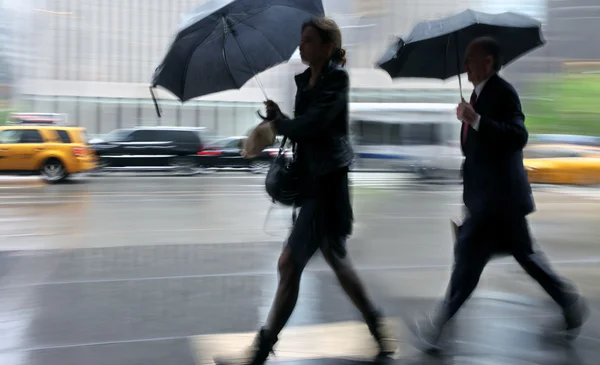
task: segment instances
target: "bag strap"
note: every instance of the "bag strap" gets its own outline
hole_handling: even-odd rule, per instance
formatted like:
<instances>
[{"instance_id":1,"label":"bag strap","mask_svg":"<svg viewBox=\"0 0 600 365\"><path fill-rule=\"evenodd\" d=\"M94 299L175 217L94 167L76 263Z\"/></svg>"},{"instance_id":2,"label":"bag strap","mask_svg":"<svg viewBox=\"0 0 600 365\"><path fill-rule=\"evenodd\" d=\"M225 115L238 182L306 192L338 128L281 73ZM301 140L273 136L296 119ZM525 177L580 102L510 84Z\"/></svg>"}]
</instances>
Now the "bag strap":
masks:
<instances>
[{"instance_id":1,"label":"bag strap","mask_svg":"<svg viewBox=\"0 0 600 365\"><path fill-rule=\"evenodd\" d=\"M288 137L284 136L280 145L278 156L280 156L284 153L285 147L286 141L287 143ZM293 204L292 211L292 224L295 224L297 217L297 210L298 208L294 205ZM292 147L292 151L294 155L295 159L296 143L293 143ZM275 201L273 198L273 203L275 203Z\"/></svg>"},{"instance_id":2,"label":"bag strap","mask_svg":"<svg viewBox=\"0 0 600 365\"><path fill-rule=\"evenodd\" d=\"M288 139L288 137L286 136L284 136L280 145L278 153L278 156L280 156L284 153L285 145Z\"/></svg>"},{"instance_id":3,"label":"bag strap","mask_svg":"<svg viewBox=\"0 0 600 365\"><path fill-rule=\"evenodd\" d=\"M283 154L285 149L285 145L288 139L288 137L286 136L284 136L280 145L278 153L278 157L282 155ZM292 149L293 157L295 160L296 144L297 143L292 143Z\"/></svg>"}]
</instances>

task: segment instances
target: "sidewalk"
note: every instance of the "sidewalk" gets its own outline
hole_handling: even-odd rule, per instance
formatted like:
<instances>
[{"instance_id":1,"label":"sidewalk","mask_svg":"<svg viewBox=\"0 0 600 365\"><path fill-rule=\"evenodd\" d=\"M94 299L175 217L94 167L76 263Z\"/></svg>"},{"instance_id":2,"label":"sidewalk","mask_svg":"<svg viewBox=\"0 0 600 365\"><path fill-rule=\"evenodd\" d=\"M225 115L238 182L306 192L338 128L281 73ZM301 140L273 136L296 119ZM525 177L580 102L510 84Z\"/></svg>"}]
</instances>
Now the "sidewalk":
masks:
<instances>
[{"instance_id":1,"label":"sidewalk","mask_svg":"<svg viewBox=\"0 0 600 365\"><path fill-rule=\"evenodd\" d=\"M276 261L281 245L270 243L198 245L81 249L60 251L42 251L30 256L0 255L0 266L7 268L0 280L3 337L0 343L0 360L3 365L21 365L15 359L25 357L27 365L118 365L210 364L213 354L243 351L255 332L265 320L277 282ZM548 335L553 321L560 320L556 309L536 286L519 273L498 265L488 268L479 290L460 314L447 345L446 359L455 363L507 364L532 363L550 365L597 365L600 323L597 281L600 270L592 266L561 266L563 273L582 284L582 289L590 297L593 308L592 316L581 337L570 347ZM273 363L350 364L365 360L374 349L367 330L356 311L342 293L333 275L321 259L317 258L307 269L301 285L301 295L294 314L282 335ZM432 308L442 295L448 275L447 267L384 268L359 267L363 280L377 304L383 308L400 341L399 364L440 364L439 360L423 357L411 345L412 337L407 325L415 318Z\"/></svg>"}]
</instances>

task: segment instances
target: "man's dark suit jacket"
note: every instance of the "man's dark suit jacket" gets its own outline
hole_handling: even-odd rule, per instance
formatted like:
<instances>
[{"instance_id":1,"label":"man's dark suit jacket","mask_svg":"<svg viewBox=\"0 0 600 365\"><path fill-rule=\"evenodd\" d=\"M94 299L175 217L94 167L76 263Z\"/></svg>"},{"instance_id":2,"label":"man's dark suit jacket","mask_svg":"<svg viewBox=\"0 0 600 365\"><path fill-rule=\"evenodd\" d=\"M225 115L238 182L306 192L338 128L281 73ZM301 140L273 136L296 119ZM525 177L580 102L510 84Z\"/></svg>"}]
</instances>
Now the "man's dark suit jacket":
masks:
<instances>
[{"instance_id":1,"label":"man's dark suit jacket","mask_svg":"<svg viewBox=\"0 0 600 365\"><path fill-rule=\"evenodd\" d=\"M527 215L535 210L531 189L523 163L523 151L528 139L528 133L525 127L519 96L513 86L499 76L495 75L488 80L473 107L481 117L478 132L463 122L463 128L469 128L465 143L461 140L461 145L465 159L463 166L463 200L471 215L484 216L501 212L513 215Z\"/></svg>"}]
</instances>

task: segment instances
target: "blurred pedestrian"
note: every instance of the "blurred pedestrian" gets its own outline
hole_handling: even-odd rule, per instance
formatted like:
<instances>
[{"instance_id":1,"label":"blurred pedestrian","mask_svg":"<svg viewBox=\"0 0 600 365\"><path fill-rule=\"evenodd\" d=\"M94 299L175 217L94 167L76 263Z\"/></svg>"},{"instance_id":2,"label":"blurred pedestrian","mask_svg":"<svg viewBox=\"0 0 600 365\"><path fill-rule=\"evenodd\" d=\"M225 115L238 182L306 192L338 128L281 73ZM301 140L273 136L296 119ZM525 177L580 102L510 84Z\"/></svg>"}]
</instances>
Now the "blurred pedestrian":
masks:
<instances>
[{"instance_id":1,"label":"blurred pedestrian","mask_svg":"<svg viewBox=\"0 0 600 365\"><path fill-rule=\"evenodd\" d=\"M306 71L296 76L297 92L294 118L285 117L275 102L266 102L268 116L279 116L267 122L277 135L285 135L296 144L295 161L293 165L301 181L300 202L300 211L278 262L279 282L274 302L266 326L259 331L254 344L245 356L229 359L215 358L217 364L259 365L264 363L278 340L278 335L293 312L298 296L301 276L306 265L318 249L336 274L343 289L362 314L370 331L379 347L379 355L384 357L395 353L397 345L383 321L382 315L371 302L348 257L345 240L352 233L353 213L350 198L348 174L354 155L349 140L349 76L344 67L346 60L345 51L342 47L341 31L333 20L325 18L316 18L303 25L300 46L300 54L303 62L309 66ZM262 134L270 135L261 123ZM254 151L264 147L254 145Z\"/></svg>"},{"instance_id":2,"label":"blurred pedestrian","mask_svg":"<svg viewBox=\"0 0 600 365\"><path fill-rule=\"evenodd\" d=\"M425 320L416 321L415 331L422 349L426 351L440 350L439 340L445 326L454 316L476 288L483 270L488 262L496 254L511 254L528 274L537 281L560 307L564 316L564 331L573 339L588 316L588 306L574 286L555 273L542 252L534 248L526 217L535 210L532 192L523 163L523 151L528 139L519 97L513 86L498 75L502 64L500 47L494 39L486 37L476 39L469 45L465 57L465 66L469 80L475 87L469 103L464 100L457 106L457 119L462 122L461 145L465 160L462 168L463 176L463 199L468 212L467 217L457 231L457 238L454 249L454 266L445 299L436 313Z\"/></svg>"}]
</instances>

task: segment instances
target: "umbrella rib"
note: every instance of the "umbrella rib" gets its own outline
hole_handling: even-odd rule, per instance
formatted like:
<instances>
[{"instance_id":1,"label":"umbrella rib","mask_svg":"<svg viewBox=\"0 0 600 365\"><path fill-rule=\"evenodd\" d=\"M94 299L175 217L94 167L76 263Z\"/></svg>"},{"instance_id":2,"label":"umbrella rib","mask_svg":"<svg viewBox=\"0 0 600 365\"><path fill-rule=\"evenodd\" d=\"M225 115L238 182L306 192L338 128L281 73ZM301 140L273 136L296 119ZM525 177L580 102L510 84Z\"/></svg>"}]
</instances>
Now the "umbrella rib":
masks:
<instances>
[{"instance_id":1,"label":"umbrella rib","mask_svg":"<svg viewBox=\"0 0 600 365\"><path fill-rule=\"evenodd\" d=\"M201 29L190 29L196 24L194 24L182 30L177 34L173 43L174 43ZM206 37L205 36L201 43L204 43L209 36L215 31L218 26L218 22L215 23L217 23L211 32L208 33ZM212 17L214 18L212 14L206 18Z\"/></svg>"},{"instance_id":2,"label":"umbrella rib","mask_svg":"<svg viewBox=\"0 0 600 365\"><path fill-rule=\"evenodd\" d=\"M284 7L293 9L314 15L308 11L293 6L282 4L275 4L277 5L272 5L266 6L260 9L254 13L249 15L248 17L241 20L240 19L240 23L248 20L271 8L272 7Z\"/></svg>"},{"instance_id":3,"label":"umbrella rib","mask_svg":"<svg viewBox=\"0 0 600 365\"><path fill-rule=\"evenodd\" d=\"M244 23L246 21L254 17L271 8L272 7L283 7L293 9L316 16L316 15L308 11L292 6L284 4L278 4L274 5L270 5L263 7L259 9L255 12L251 14L250 14L245 18L241 19L235 23L240 23L246 25L250 27L249 25ZM264 36L263 32L258 31L263 35ZM257 28L251 27L252 28L258 30ZM268 41L272 44L270 40ZM243 14L245 13L241 13L239 14Z\"/></svg>"},{"instance_id":4,"label":"umbrella rib","mask_svg":"<svg viewBox=\"0 0 600 365\"><path fill-rule=\"evenodd\" d=\"M263 32L255 27L248 24L243 24L255 30L261 34L273 47L279 55L282 60L282 62L285 58L273 43Z\"/></svg>"},{"instance_id":5,"label":"umbrella rib","mask_svg":"<svg viewBox=\"0 0 600 365\"><path fill-rule=\"evenodd\" d=\"M183 86L186 80L191 58L195 52L213 32L217 29L218 25L216 25L212 31L198 44L190 54L186 63L185 70L183 74ZM245 18L240 22L246 21L258 15L273 6L277 6L284 7L301 11L314 15L310 12L302 10L297 7L292 6L283 4L273 5L264 7L258 11L252 14ZM239 87L233 76L230 71L228 62L223 48L223 58L225 62L228 73L232 80L235 86L239 88ZM189 30L193 25L184 30L176 37L176 41L194 32L196 30ZM269 39L265 37L263 33L259 31L269 42L273 45L273 44ZM182 97L185 93L185 86L183 91L182 89ZM281 54L278 50L278 52L281 57ZM226 36L224 33L224 40ZM257 28L251 27L255 29Z\"/></svg>"},{"instance_id":6,"label":"umbrella rib","mask_svg":"<svg viewBox=\"0 0 600 365\"><path fill-rule=\"evenodd\" d=\"M225 17L222 17L223 26L224 32L222 46L222 55L224 62L226 66L225 68L227 71L235 87L239 89L240 87L236 81L231 71L228 61L225 49L225 45L227 36L232 33L224 31L228 29L228 25ZM232 36L235 37L235 35Z\"/></svg>"},{"instance_id":7,"label":"umbrella rib","mask_svg":"<svg viewBox=\"0 0 600 365\"><path fill-rule=\"evenodd\" d=\"M228 74L236 88L241 88L236 81L230 69L224 46L222 50L222 55L224 62L226 66L225 69L226 69Z\"/></svg>"},{"instance_id":8,"label":"umbrella rib","mask_svg":"<svg viewBox=\"0 0 600 365\"><path fill-rule=\"evenodd\" d=\"M196 51L217 28L219 26L217 25L216 24L212 31L207 34L201 42L199 42L197 46L190 53L185 64L185 69L183 73L182 81L183 89L181 95L184 96L185 92L185 80L187 79L187 75L191 60L191 59ZM193 33L192 32L186 35L186 36Z\"/></svg>"}]
</instances>

